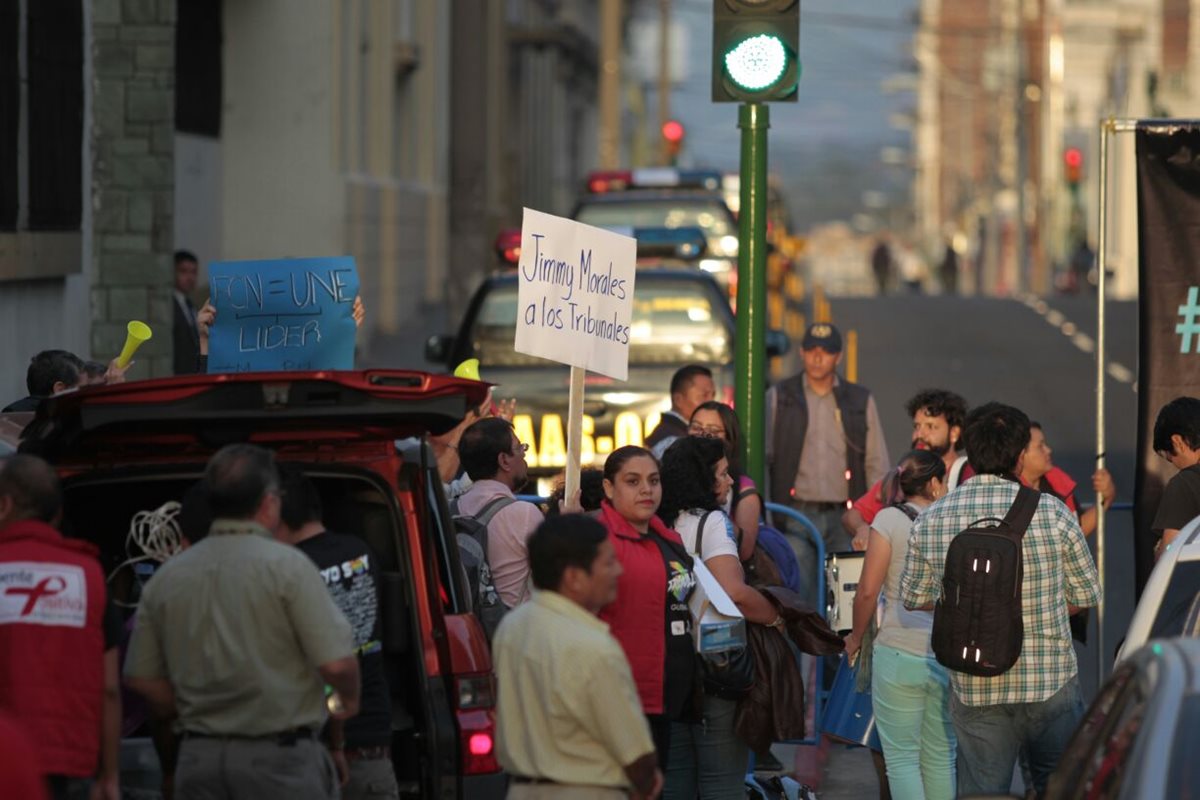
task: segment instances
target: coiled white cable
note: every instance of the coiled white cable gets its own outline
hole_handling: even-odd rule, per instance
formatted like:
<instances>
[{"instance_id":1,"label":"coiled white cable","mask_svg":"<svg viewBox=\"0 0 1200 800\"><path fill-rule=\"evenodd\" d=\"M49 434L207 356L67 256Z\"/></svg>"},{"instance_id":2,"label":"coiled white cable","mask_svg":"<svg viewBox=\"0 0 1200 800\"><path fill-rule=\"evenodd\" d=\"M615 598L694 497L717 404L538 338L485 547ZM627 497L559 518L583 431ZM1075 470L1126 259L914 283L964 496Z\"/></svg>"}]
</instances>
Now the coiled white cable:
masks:
<instances>
[{"instance_id":1,"label":"coiled white cable","mask_svg":"<svg viewBox=\"0 0 1200 800\"><path fill-rule=\"evenodd\" d=\"M183 537L178 521L181 504L177 501L172 500L155 509L138 511L133 515L125 544L127 559L115 568L107 577L110 582L122 568L146 561L154 561L161 564L183 549ZM137 605L113 601L122 606L133 607ZM131 552L141 552L135 557Z\"/></svg>"}]
</instances>

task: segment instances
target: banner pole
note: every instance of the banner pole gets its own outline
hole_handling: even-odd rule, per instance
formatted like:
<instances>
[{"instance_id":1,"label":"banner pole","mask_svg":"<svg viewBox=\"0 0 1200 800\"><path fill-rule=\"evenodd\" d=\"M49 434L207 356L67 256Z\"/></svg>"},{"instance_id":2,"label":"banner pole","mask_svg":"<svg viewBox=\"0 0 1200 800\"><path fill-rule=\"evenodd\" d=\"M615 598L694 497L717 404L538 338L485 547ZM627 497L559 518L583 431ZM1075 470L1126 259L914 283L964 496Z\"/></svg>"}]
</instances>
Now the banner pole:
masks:
<instances>
[{"instance_id":1,"label":"banner pole","mask_svg":"<svg viewBox=\"0 0 1200 800\"><path fill-rule=\"evenodd\" d=\"M1102 120L1100 128L1099 179L1099 206L1097 274L1096 447L1096 469L1104 468L1106 463L1105 408L1106 341L1106 288L1108 221L1107 193L1109 158L1109 141L1113 131L1113 118ZM1097 628L1097 687L1103 683L1106 673L1104 622L1105 618L1105 551L1106 517L1102 494L1097 493L1096 502L1097 517L1096 540L1096 551L1100 593L1096 608Z\"/></svg>"},{"instance_id":2,"label":"banner pole","mask_svg":"<svg viewBox=\"0 0 1200 800\"><path fill-rule=\"evenodd\" d=\"M570 374L567 433L567 455L564 500L569 502L580 486L582 423L586 368L572 366Z\"/></svg>"}]
</instances>

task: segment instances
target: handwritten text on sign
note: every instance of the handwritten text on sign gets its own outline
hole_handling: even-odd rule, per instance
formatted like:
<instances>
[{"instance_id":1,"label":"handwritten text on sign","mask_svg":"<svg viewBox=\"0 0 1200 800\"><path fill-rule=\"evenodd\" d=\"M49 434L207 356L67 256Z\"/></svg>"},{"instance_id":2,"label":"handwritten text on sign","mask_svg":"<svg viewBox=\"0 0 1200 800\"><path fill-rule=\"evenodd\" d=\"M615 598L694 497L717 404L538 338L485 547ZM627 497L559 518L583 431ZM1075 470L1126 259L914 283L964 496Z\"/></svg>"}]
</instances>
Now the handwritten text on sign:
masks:
<instances>
[{"instance_id":1,"label":"handwritten text on sign","mask_svg":"<svg viewBox=\"0 0 1200 800\"><path fill-rule=\"evenodd\" d=\"M210 334L208 373L285 370L353 369L356 326L351 313L360 288L353 257L221 262L210 264L210 288L217 315Z\"/></svg>"},{"instance_id":2,"label":"handwritten text on sign","mask_svg":"<svg viewBox=\"0 0 1200 800\"><path fill-rule=\"evenodd\" d=\"M636 260L636 239L526 208L524 212L519 270L519 310L514 348L520 352L596 371L618 380L626 380Z\"/></svg>"}]
</instances>

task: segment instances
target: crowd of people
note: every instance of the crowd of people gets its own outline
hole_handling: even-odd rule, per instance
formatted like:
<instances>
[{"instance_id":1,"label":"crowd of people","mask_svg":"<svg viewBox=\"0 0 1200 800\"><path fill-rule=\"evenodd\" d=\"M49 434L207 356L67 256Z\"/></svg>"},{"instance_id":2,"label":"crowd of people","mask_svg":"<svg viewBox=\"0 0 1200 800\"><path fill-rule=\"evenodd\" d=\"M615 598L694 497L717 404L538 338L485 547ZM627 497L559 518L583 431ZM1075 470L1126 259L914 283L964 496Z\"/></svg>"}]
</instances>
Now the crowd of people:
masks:
<instances>
[{"instance_id":1,"label":"crowd of people","mask_svg":"<svg viewBox=\"0 0 1200 800\"><path fill-rule=\"evenodd\" d=\"M742 434L735 410L715 400L712 373L702 365L685 366L670 381L671 410L645 444L617 448L597 471L584 471L579 494L552 499L549 513L518 496L529 478L526 450L503 409L486 403L431 442L457 524L469 520L486 531L484 557L497 615L491 634L497 683L497 754L515 798L654 798L722 800L740 796L752 753L764 757L771 742L804 735L804 679L796 651L868 665L887 788L897 798L948 798L960 793L1007 793L1017 763L1041 792L1084 710L1071 634L1085 635L1079 614L1097 602L1100 582L1086 542L1100 512L1077 503L1074 482L1053 464L1045 430L1016 407L990 402L972 409L951 390L922 390L907 403L913 449L892 465L872 393L840 377L841 335L831 323L810 325L801 345L805 369L768 392L766 486L758 487L741 466ZM375 559L360 537L327 531L319 494L305 475L278 467L270 450L238 443L220 449L184 500L185 544L147 583L132 621L123 631L91 546L59 534L63 496L53 466L30 454L0 462L0 578L36 569L27 599L5 597L0 611L0 750L37 753L22 766L55 797L117 797L122 655L125 686L148 707L168 797L216 797L231 783L266 797L399 796L390 751L387 678L380 658ZM949 669L934 657L931 636L952 539L975 520L1005 517L1023 485L1040 493L1023 540L1022 655L1007 671L986 678ZM1154 430L1154 448L1182 471L1169 483L1156 525L1166 545L1200 509L1200 399L1180 398L1163 409ZM808 526L767 523L767 500L792 507L815 525L827 552L866 551L849 633L842 639L814 609L818 562ZM692 600L700 571L711 575L745 620L745 645L719 654L698 651ZM33 400L75 386L87 370L71 354L55 351L35 356L28 389ZM1109 473L1097 469L1090 483L1107 506L1117 494ZM74 615L70 625L28 625L30 612ZM42 595L75 592L81 604L34 608ZM34 650L41 668L33 671L15 655ZM99 380L123 378L110 366ZM330 566L362 564L350 573Z\"/></svg>"}]
</instances>

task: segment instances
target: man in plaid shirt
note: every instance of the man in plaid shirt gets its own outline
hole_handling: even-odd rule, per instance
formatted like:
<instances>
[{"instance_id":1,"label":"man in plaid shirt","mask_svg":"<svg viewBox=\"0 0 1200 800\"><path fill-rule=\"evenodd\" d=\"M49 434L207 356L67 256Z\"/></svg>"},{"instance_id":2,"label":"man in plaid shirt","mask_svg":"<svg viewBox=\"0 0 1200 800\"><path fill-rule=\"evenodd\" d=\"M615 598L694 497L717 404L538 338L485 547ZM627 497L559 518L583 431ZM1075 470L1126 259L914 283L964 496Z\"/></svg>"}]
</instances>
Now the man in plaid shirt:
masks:
<instances>
[{"instance_id":1,"label":"man in plaid shirt","mask_svg":"<svg viewBox=\"0 0 1200 800\"><path fill-rule=\"evenodd\" d=\"M958 789L960 794L1009 793L1018 751L1027 751L1035 789L1041 794L1084 710L1077 674L1077 664L1069 626L1069 613L1098 603L1099 576L1076 518L1058 498L1044 493L1023 541L1023 572L1022 601L1024 637L1020 658L1010 670L996 677L978 677L951 671L952 691L950 714L958 742ZM1023 456L1030 441L1030 421L1023 411L997 403L990 403L970 412L962 437L976 476L928 508L913 525L899 597L908 609L930 607L940 596L946 554L951 538L980 519L1004 517L1017 496Z\"/></svg>"}]
</instances>

